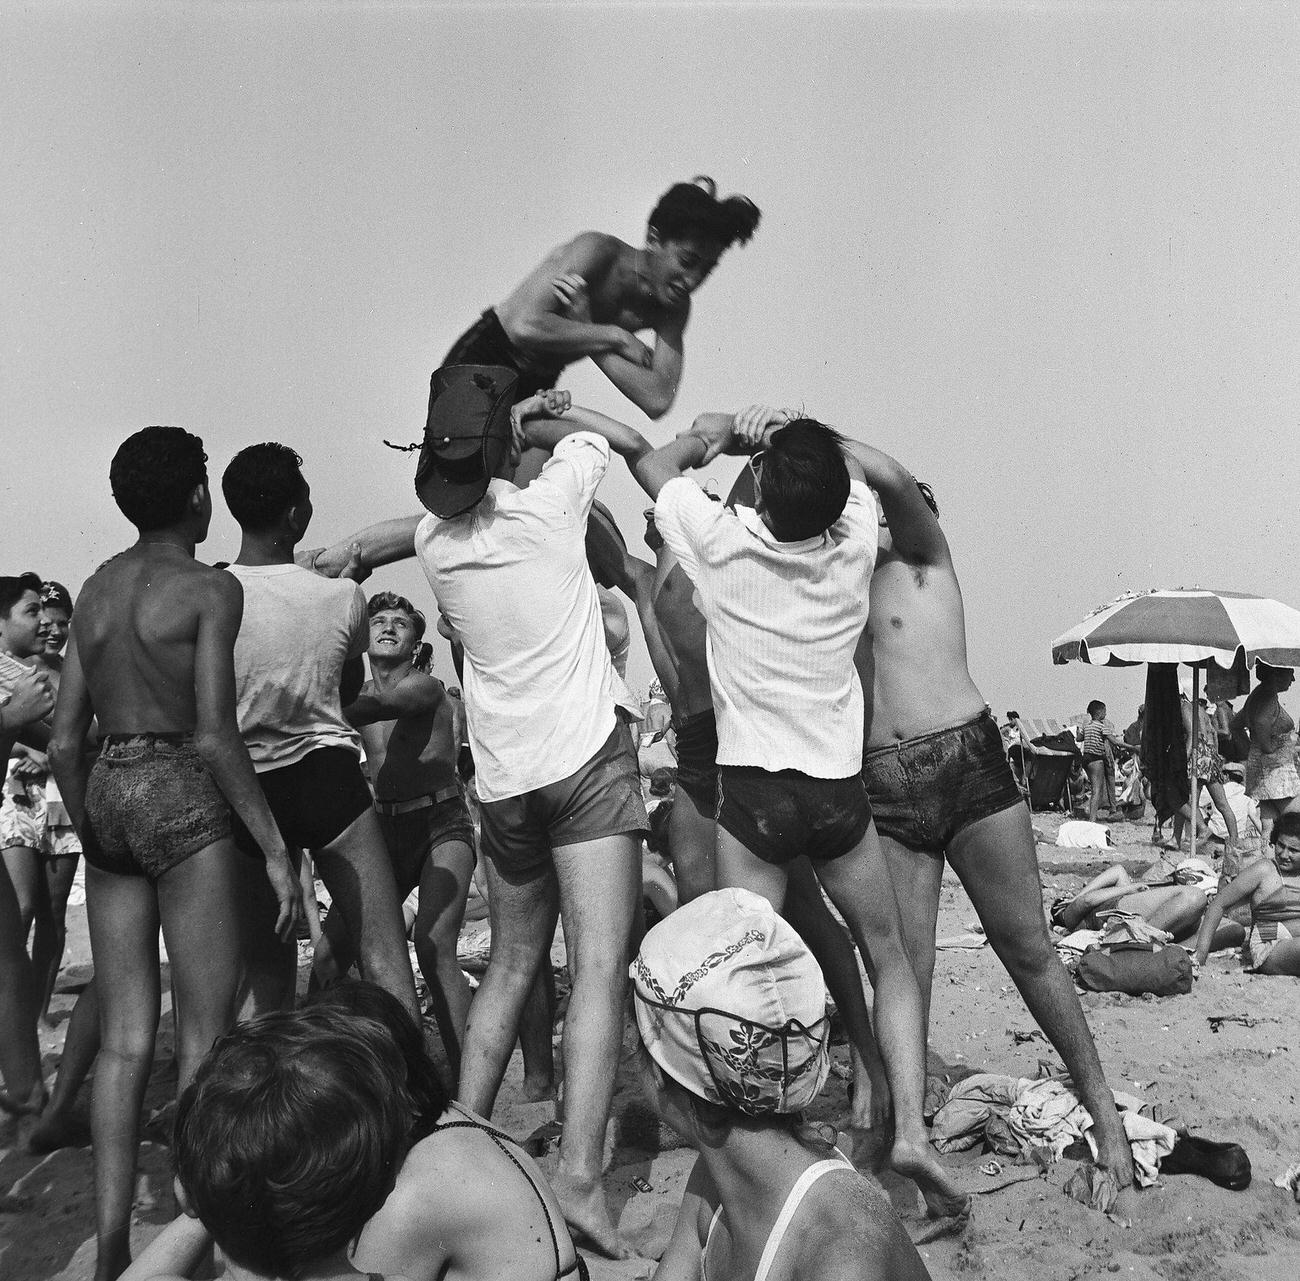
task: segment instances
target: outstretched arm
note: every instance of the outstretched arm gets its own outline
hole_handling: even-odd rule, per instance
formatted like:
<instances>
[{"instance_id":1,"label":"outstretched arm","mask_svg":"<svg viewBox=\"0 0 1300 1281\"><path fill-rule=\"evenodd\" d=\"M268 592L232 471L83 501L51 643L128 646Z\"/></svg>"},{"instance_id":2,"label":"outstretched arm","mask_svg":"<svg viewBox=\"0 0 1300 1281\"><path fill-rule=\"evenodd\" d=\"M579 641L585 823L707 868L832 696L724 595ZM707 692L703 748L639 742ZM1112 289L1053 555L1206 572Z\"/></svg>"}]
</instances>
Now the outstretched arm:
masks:
<instances>
[{"instance_id":1,"label":"outstretched arm","mask_svg":"<svg viewBox=\"0 0 1300 1281\"><path fill-rule=\"evenodd\" d=\"M557 414L550 409L544 393L516 404L514 411L522 425L523 445L552 451L561 439L578 431L587 431L601 436L609 443L611 450L625 458L630 466L652 449L649 443L636 429L595 411L581 406L569 406Z\"/></svg>"},{"instance_id":2,"label":"outstretched arm","mask_svg":"<svg viewBox=\"0 0 1300 1281\"><path fill-rule=\"evenodd\" d=\"M361 583L377 567L413 557L415 532L425 513L396 518L372 524L328 547L297 554L296 563L330 578L349 577Z\"/></svg>"}]
</instances>

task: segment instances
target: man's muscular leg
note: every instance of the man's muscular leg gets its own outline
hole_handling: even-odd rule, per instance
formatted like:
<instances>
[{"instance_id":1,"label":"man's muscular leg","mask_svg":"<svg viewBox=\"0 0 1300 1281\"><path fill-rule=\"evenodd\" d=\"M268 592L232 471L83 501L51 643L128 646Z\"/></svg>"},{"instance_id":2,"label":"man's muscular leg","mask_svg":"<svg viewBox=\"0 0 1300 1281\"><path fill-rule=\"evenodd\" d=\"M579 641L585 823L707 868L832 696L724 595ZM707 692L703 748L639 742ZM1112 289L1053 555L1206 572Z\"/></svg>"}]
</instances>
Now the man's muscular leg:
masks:
<instances>
[{"instance_id":1,"label":"man's muscular leg","mask_svg":"<svg viewBox=\"0 0 1300 1281\"><path fill-rule=\"evenodd\" d=\"M968 1213L969 1201L929 1148L922 1119L925 1061L920 997L903 938L897 905L873 822L860 844L843 857L816 864L815 872L865 955L870 954L875 980L875 1031L890 1087L894 1110L895 1138L890 1157L891 1167L917 1181L932 1217L946 1217ZM786 869L761 860L721 826L718 832L719 886L738 886L763 895L779 910L784 909L788 881Z\"/></svg>"},{"instance_id":2,"label":"man's muscular leg","mask_svg":"<svg viewBox=\"0 0 1300 1281\"><path fill-rule=\"evenodd\" d=\"M852 938L831 914L823 899L819 883L807 859L799 859L789 867L789 879L783 915L802 937L819 964L831 996L841 1016L850 1042L854 1074L852 1106L848 1124L853 1129L875 1130L887 1127L892 1110L888 1082L872 1029L863 983Z\"/></svg>"},{"instance_id":3,"label":"man's muscular leg","mask_svg":"<svg viewBox=\"0 0 1300 1281\"><path fill-rule=\"evenodd\" d=\"M717 887L716 857L716 827L713 812L703 812L679 784L674 791L673 807L668 822L669 849L679 894L679 902L683 904Z\"/></svg>"},{"instance_id":4,"label":"man's muscular leg","mask_svg":"<svg viewBox=\"0 0 1300 1281\"><path fill-rule=\"evenodd\" d=\"M560 847L553 850L573 986L564 1028L564 1128L558 1165L550 1180L569 1224L611 1258L625 1258L632 1254L610 1218L603 1185L604 1144L620 1049L631 931L640 900L640 839L638 833L626 833Z\"/></svg>"},{"instance_id":5,"label":"man's muscular leg","mask_svg":"<svg viewBox=\"0 0 1300 1281\"><path fill-rule=\"evenodd\" d=\"M1042 908L1041 888L1029 814L1025 805L1018 805L973 823L959 832L946 853L970 898L990 942L1020 992L1030 1012L1061 1057L1084 1103L1094 1120L1100 1166L1110 1173L1121 1191L1116 1216L1131 1221L1134 1195L1131 1151L1105 1077L1095 1045L1071 981L1052 946Z\"/></svg>"},{"instance_id":6,"label":"man's muscular leg","mask_svg":"<svg viewBox=\"0 0 1300 1281\"><path fill-rule=\"evenodd\" d=\"M486 865L492 945L488 967L470 1005L461 1062L457 1099L482 1116L490 1117L521 1023L523 1012L554 934L560 900L554 868L545 863L526 877L501 876L490 857Z\"/></svg>"},{"instance_id":7,"label":"man's muscular leg","mask_svg":"<svg viewBox=\"0 0 1300 1281\"><path fill-rule=\"evenodd\" d=\"M381 986L398 998L418 1026L421 1019L407 948L401 908L383 835L373 810L367 809L327 846L312 853L315 865L357 948L362 977Z\"/></svg>"}]
</instances>

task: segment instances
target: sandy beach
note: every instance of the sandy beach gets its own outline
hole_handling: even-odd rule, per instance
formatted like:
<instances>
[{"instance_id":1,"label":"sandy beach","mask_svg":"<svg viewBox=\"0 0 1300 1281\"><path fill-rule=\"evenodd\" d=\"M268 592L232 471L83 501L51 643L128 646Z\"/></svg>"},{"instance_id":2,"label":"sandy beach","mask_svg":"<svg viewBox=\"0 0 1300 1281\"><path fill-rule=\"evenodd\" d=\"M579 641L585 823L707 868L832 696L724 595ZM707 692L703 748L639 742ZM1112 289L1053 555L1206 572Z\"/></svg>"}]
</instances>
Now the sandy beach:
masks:
<instances>
[{"instance_id":1,"label":"sandy beach","mask_svg":"<svg viewBox=\"0 0 1300 1281\"><path fill-rule=\"evenodd\" d=\"M1167 1105L1197 1134L1241 1144L1250 1155L1254 1178L1249 1190L1231 1193L1193 1175L1170 1176L1141 1195L1139 1222L1127 1231L1065 1197L1062 1189L1078 1163L1065 1158L1042 1173L1007 1162L993 1175L990 1155L977 1149L947 1157L977 1198L972 1224L963 1236L920 1247L933 1278L985 1275L1017 1281L1067 1281L1115 1274L1168 1281L1289 1280L1300 1275L1300 1206L1271 1180L1300 1158L1300 1119L1295 1042L1296 980L1244 975L1233 952L1213 955L1192 995L1159 999L1087 994L1082 999L1112 1086ZM18 1150L11 1121L0 1132L0 1189L26 1206L0 1214L0 1276L7 1281L86 1281L93 1272L93 1184L89 1149L69 1149L39 1158ZM1040 1059L1056 1061L990 949L940 951L935 977L930 1047L932 1068L959 1065L1018 1076L1034 1076ZM649 1255L663 1249L692 1159L645 1111L631 1067L624 1065L616 1095L609 1191L622 1227ZM70 908L70 947L55 1006L57 1028L41 1032L47 1077L56 1067L69 1008L89 973L84 906ZM169 1153L162 1142L144 1142L134 1243L138 1250L171 1213ZM1038 814L1039 854L1045 888L1076 888L1112 860L1104 851L1058 849L1053 843L1059 817ZM536 1134L553 1116L553 1105L521 1102L517 1058L496 1111L495 1121L520 1137ZM965 934L976 921L968 900L951 872L944 879L939 938ZM1148 823L1114 825L1115 857L1136 872L1152 860ZM590 1259L595 1281L649 1277L654 1268L648 1258L619 1263ZM170 1090L170 1021L165 1017L149 1107L164 1103ZM885 1178L893 1203L914 1232L922 1227L919 1200L910 1188ZM844 1115L844 1077L835 1073L814 1114L832 1121Z\"/></svg>"}]
</instances>

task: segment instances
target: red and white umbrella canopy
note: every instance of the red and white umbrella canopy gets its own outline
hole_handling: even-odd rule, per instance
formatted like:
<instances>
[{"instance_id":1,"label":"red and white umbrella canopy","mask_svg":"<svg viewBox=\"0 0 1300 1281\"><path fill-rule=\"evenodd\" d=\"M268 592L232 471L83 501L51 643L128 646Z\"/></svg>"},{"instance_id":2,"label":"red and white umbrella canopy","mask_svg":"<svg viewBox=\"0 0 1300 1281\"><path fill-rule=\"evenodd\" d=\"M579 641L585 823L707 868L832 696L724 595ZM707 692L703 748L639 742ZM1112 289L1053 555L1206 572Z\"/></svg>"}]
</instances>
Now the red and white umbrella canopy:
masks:
<instances>
[{"instance_id":1,"label":"red and white umbrella canopy","mask_svg":"<svg viewBox=\"0 0 1300 1281\"><path fill-rule=\"evenodd\" d=\"M1053 662L1060 665L1072 661L1115 666L1154 663L1203 664L1210 660L1228 669L1242 650L1248 665L1258 659L1275 666L1300 666L1300 611L1270 599L1243 594L1195 588L1129 593L1098 609L1052 643Z\"/></svg>"}]
</instances>

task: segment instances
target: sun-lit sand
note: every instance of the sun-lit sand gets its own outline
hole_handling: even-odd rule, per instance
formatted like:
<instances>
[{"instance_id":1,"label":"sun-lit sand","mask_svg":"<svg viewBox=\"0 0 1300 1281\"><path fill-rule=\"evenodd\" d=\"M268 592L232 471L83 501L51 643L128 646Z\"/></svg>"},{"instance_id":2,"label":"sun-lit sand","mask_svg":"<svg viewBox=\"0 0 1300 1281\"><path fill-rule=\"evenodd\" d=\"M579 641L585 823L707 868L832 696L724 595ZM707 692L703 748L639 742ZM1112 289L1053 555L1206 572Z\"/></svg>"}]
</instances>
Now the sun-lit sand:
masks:
<instances>
[{"instance_id":1,"label":"sun-lit sand","mask_svg":"<svg viewBox=\"0 0 1300 1281\"><path fill-rule=\"evenodd\" d=\"M1300 1206L1271 1180L1300 1157L1297 981L1243 975L1234 954L1215 954L1191 996L1151 999L1088 994L1083 1001L1113 1086L1168 1104L1199 1134L1244 1145L1254 1168L1254 1182L1245 1192L1227 1192L1195 1176L1174 1176L1141 1195L1139 1223L1125 1231L1065 1197L1062 1188L1077 1163L1065 1159L1038 1177L977 1197L973 1224L962 1238L925 1244L921 1251L935 1279L973 1273L1019 1281L1070 1281L1113 1274L1170 1281L1219 1281L1226 1278L1289 1281L1300 1275ZM29 1199L26 1211L0 1214L0 1276L13 1281L86 1281L93 1267L93 1192L89 1150L66 1150L40 1159L15 1150L11 1123L0 1131L0 1189ZM1032 1075L1040 1058L1052 1055L989 949L939 953L933 997L932 1060L1019 1075ZM652 1254L665 1244L692 1158L643 1109L631 1064L624 1064L615 1103L609 1195L624 1230ZM1041 870L1047 886L1078 886L1110 861L1100 850L1059 850L1051 844L1059 819L1037 814ZM163 1145L146 1141L142 1150L137 1249L170 1215L168 1152ZM521 1102L516 1059L494 1120L521 1137L540 1130L552 1118L552 1105ZM944 880L939 937L962 934L976 918L954 877ZM1124 824L1112 827L1119 857L1134 872L1150 862L1149 824ZM975 1193L1027 1170L1010 1165L997 1177L980 1172L990 1158L977 1150L947 1157ZM88 974L84 908L73 907L66 989ZM595 1281L647 1277L654 1266L647 1258L618 1264L591 1259ZM58 997L59 1027L41 1035L48 1072L57 1060L72 992ZM919 1203L911 1189L886 1181L896 1206L914 1231L922 1226ZM817 1112L832 1119L843 1112L844 1080L835 1074ZM158 1070L150 1090L151 1107L165 1101L172 1082ZM1238 1020L1212 1024L1214 1016L1237 1016ZM163 1046L171 1041L164 1018Z\"/></svg>"}]
</instances>

